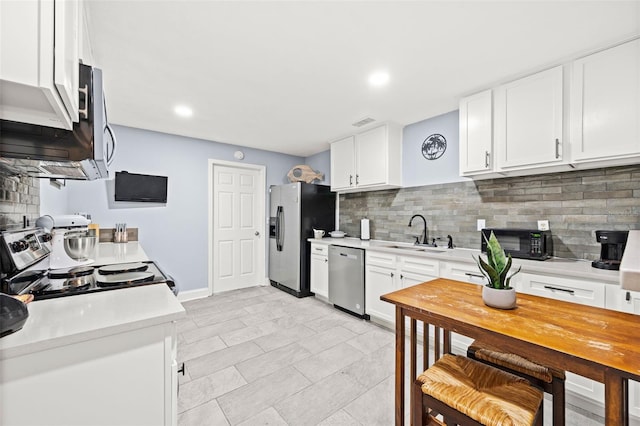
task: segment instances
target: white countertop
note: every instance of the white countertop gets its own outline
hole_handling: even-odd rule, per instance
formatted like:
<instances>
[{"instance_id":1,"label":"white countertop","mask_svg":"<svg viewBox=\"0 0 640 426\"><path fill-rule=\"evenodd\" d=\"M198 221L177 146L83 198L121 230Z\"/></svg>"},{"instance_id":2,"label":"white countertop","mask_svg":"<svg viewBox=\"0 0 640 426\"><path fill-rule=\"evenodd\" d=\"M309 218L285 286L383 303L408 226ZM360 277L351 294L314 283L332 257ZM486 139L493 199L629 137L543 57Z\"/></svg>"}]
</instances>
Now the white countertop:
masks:
<instances>
[{"instance_id":1,"label":"white countertop","mask_svg":"<svg viewBox=\"0 0 640 426\"><path fill-rule=\"evenodd\" d=\"M309 242L322 244L343 246L402 255L439 259L445 261L475 263L472 257L481 254L480 250L461 248L447 249L446 245L436 248L420 246L415 246L411 244L377 240L363 241L357 238L334 238L328 237L320 239L308 238ZM522 271L526 272L564 276L572 278L593 280L607 284L619 285L619 272L594 268L591 265L591 261L576 259L554 258L543 261L520 259L513 259L514 267L522 266ZM402 247L404 248L395 248L390 246ZM423 249L419 251L414 249Z\"/></svg>"},{"instance_id":2,"label":"white countertop","mask_svg":"<svg viewBox=\"0 0 640 426\"><path fill-rule=\"evenodd\" d=\"M161 284L153 284L144 286L80 295L35 301L28 304L29 317L21 330L0 339L0 359L4 359L124 332L180 319L186 315L185 310L167 285Z\"/></svg>"},{"instance_id":3,"label":"white countertop","mask_svg":"<svg viewBox=\"0 0 640 426\"><path fill-rule=\"evenodd\" d=\"M186 315L183 307L167 285L161 284L153 284L144 286L36 301L28 304L29 317L22 329L10 335L0 338L0 359L13 357L122 332L177 320ZM144 261L149 259L138 242L125 243L98 243L93 259L95 265Z\"/></svg>"}]
</instances>

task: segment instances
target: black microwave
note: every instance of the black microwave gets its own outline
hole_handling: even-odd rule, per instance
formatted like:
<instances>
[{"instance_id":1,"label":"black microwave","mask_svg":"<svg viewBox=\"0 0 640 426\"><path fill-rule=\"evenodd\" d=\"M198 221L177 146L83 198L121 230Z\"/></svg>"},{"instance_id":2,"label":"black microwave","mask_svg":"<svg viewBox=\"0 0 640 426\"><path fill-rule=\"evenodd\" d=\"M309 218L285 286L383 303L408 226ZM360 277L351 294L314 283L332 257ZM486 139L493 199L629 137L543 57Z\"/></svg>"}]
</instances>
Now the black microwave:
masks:
<instances>
[{"instance_id":1,"label":"black microwave","mask_svg":"<svg viewBox=\"0 0 640 426\"><path fill-rule=\"evenodd\" d=\"M553 245L551 231L544 231L525 229L505 229L496 228L492 229L483 229L481 239L481 251L486 253L487 247L487 242L492 231L507 255L509 254L514 258L541 260L545 260L553 257Z\"/></svg>"}]
</instances>

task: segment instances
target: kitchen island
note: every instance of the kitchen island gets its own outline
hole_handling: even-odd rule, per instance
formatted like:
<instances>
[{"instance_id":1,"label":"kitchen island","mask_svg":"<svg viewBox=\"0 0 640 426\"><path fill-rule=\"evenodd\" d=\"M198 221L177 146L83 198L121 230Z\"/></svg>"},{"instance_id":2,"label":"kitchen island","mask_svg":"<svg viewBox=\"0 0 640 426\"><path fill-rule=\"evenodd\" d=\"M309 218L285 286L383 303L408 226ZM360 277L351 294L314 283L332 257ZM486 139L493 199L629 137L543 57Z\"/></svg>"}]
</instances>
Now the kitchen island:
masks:
<instances>
[{"instance_id":1,"label":"kitchen island","mask_svg":"<svg viewBox=\"0 0 640 426\"><path fill-rule=\"evenodd\" d=\"M544 364L558 370L572 372L605 384L605 416L607 425L628 425L628 380L640 381L640 339L636 332L638 316L610 310L585 306L528 295L518 295L517 308L509 310L490 308L483 303L480 286L444 279L437 279L381 296L383 300L396 307L396 426L404 425L405 363L405 317L411 318L410 380L417 378L417 333L416 320L444 329L447 335L453 330L474 339L478 338L493 346ZM451 349L446 343L451 339L445 336L445 353ZM436 344L434 356L436 360L441 352Z\"/></svg>"},{"instance_id":2,"label":"kitchen island","mask_svg":"<svg viewBox=\"0 0 640 426\"><path fill-rule=\"evenodd\" d=\"M28 304L29 318L19 332L0 338L0 424L14 425L29 424L68 425L108 424L137 424L172 425L176 423L177 409L176 321L186 315L183 308L167 285L162 283L143 286L36 301ZM99 244L95 265L110 263L147 260L138 242L125 244Z\"/></svg>"}]
</instances>

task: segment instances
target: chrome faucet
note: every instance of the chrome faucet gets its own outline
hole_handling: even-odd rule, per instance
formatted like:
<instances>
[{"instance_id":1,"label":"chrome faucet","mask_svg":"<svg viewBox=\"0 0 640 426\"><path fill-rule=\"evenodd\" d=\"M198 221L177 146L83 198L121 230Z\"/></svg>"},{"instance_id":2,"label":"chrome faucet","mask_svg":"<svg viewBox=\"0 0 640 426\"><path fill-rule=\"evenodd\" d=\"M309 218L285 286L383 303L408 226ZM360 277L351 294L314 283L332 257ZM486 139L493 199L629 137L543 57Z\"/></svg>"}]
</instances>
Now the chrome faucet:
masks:
<instances>
[{"instance_id":1,"label":"chrome faucet","mask_svg":"<svg viewBox=\"0 0 640 426\"><path fill-rule=\"evenodd\" d=\"M423 239L422 243L420 242L419 237L417 238L416 243L417 244L428 244L427 231L427 225L426 220L423 215L418 214L414 214L411 218L408 225L410 227L412 226L412 222L414 218L419 217L423 220L424 225L423 234L422 232Z\"/></svg>"}]
</instances>

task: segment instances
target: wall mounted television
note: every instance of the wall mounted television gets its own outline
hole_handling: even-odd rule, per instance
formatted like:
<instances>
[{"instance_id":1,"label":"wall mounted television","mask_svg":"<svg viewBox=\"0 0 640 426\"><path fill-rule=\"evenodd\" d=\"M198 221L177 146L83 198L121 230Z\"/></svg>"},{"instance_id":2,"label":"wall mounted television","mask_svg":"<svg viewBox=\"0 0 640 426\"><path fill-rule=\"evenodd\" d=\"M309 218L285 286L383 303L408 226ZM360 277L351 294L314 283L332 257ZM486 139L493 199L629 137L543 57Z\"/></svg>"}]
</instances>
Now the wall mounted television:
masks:
<instances>
[{"instance_id":1,"label":"wall mounted television","mask_svg":"<svg viewBox=\"0 0 640 426\"><path fill-rule=\"evenodd\" d=\"M168 178L165 176L158 176L130 173L125 171L115 173L115 201L138 202L167 203L167 196Z\"/></svg>"}]
</instances>

